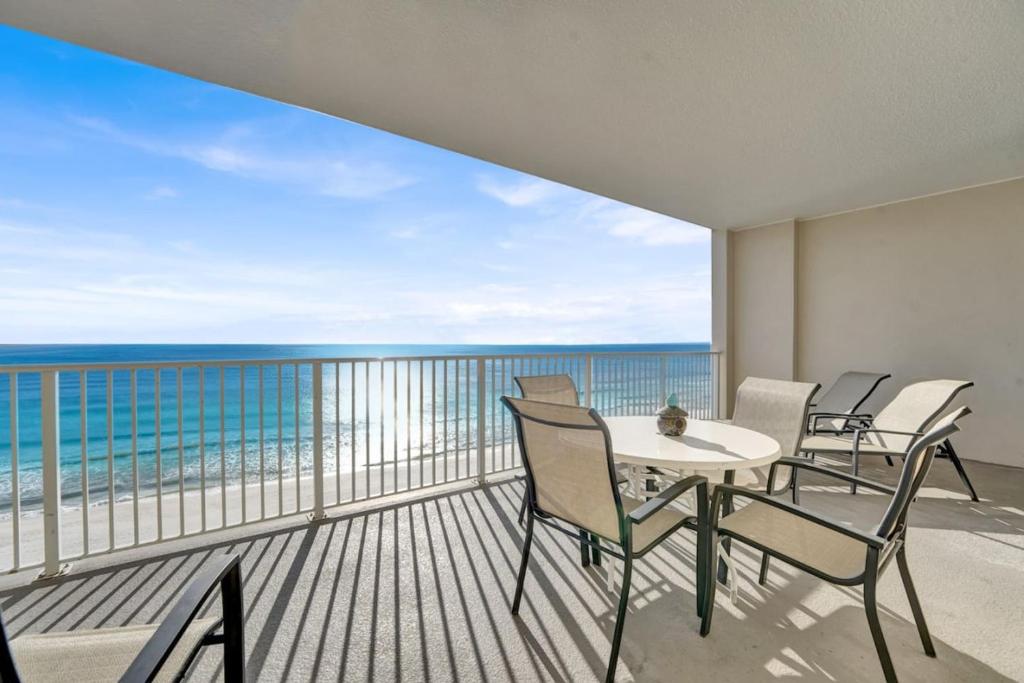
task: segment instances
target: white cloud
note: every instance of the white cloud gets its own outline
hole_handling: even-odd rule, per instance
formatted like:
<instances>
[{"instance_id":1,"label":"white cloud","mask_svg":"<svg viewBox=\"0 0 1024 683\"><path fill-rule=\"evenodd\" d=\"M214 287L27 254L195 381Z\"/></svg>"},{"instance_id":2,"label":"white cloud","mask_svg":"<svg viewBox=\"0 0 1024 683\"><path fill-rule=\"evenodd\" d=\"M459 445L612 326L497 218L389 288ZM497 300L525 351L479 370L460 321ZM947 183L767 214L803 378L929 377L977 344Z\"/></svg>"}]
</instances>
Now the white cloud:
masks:
<instances>
[{"instance_id":1,"label":"white cloud","mask_svg":"<svg viewBox=\"0 0 1024 683\"><path fill-rule=\"evenodd\" d=\"M41 208L40 205L25 201L21 199L13 197L0 197L0 207L4 208L23 209Z\"/></svg>"},{"instance_id":2,"label":"white cloud","mask_svg":"<svg viewBox=\"0 0 1024 683\"><path fill-rule=\"evenodd\" d=\"M144 198L148 200L154 200L169 199L178 197L179 193L175 188L165 185L161 185L155 187L145 194Z\"/></svg>"},{"instance_id":3,"label":"white cloud","mask_svg":"<svg viewBox=\"0 0 1024 683\"><path fill-rule=\"evenodd\" d=\"M298 186L321 195L349 199L372 199L413 184L416 179L383 163L350 158L340 153L275 154L267 151L243 146L244 139L254 137L254 127L239 125L229 127L216 141L197 144L186 144L162 141L124 131L106 120L90 117L73 116L69 119L80 127L101 135L113 141L151 154L187 160L211 170L265 182Z\"/></svg>"},{"instance_id":4,"label":"white cloud","mask_svg":"<svg viewBox=\"0 0 1024 683\"><path fill-rule=\"evenodd\" d=\"M389 233L392 238L404 240L410 240L417 239L421 233L421 228L414 226L408 227L394 230Z\"/></svg>"},{"instance_id":5,"label":"white cloud","mask_svg":"<svg viewBox=\"0 0 1024 683\"><path fill-rule=\"evenodd\" d=\"M648 246L681 245L688 245L706 243L710 238L710 230L696 225L660 214L635 207L620 204L602 208L592 218L612 236L629 240Z\"/></svg>"},{"instance_id":6,"label":"white cloud","mask_svg":"<svg viewBox=\"0 0 1024 683\"><path fill-rule=\"evenodd\" d=\"M477 189L481 192L513 207L536 206L553 198L566 190L564 186L543 179L526 176L517 181L509 183L501 183L488 176L479 176L477 183Z\"/></svg>"}]
</instances>

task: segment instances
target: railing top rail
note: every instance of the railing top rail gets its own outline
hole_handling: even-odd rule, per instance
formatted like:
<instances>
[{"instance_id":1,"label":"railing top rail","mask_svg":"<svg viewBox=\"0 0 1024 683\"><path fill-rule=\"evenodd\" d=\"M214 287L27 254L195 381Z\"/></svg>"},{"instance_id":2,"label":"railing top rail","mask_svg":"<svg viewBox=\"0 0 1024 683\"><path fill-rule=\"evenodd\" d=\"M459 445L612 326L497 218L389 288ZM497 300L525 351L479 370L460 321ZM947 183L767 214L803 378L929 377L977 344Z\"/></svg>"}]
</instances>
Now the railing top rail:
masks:
<instances>
[{"instance_id":1,"label":"railing top rail","mask_svg":"<svg viewBox=\"0 0 1024 683\"><path fill-rule=\"evenodd\" d=\"M411 361L415 362L432 361L497 360L593 356L598 357L621 356L635 357L680 356L707 356L720 355L721 351L709 350L705 351L606 351L597 352L576 351L518 354L483 354L361 357L329 357L227 359L157 361L136 361L105 363L4 364L0 364L0 374L49 372L53 371L76 372L92 372L126 370L151 370L169 368L225 368L259 366L366 363Z\"/></svg>"}]
</instances>

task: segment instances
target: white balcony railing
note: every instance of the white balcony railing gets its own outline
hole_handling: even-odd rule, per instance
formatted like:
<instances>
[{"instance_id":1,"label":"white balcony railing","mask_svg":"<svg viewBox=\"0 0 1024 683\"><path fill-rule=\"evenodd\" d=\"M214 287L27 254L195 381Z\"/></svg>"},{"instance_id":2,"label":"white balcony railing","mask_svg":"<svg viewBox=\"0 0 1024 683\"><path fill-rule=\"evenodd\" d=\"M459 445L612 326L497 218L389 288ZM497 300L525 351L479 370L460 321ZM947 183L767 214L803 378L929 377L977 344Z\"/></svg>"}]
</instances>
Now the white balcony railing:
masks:
<instances>
[{"instance_id":1,"label":"white balcony railing","mask_svg":"<svg viewBox=\"0 0 1024 683\"><path fill-rule=\"evenodd\" d=\"M42 567L44 575L56 574L70 560L304 512L320 518L329 507L470 479L518 468L521 460L500 395L515 394L515 375L567 373L575 379L583 402L606 415L652 414L673 391L694 417L717 417L718 354L711 352L529 354L525 355L352 358L23 366L0 366L0 571Z\"/></svg>"}]
</instances>

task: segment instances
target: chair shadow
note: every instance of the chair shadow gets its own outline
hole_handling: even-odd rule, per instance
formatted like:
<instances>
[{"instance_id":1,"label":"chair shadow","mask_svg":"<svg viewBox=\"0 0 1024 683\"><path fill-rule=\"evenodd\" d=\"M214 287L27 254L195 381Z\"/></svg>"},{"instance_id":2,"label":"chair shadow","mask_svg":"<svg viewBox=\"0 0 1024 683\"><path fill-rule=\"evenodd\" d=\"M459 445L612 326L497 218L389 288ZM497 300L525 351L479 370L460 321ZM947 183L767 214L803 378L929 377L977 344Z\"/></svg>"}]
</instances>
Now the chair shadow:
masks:
<instances>
[{"instance_id":1,"label":"chair shadow","mask_svg":"<svg viewBox=\"0 0 1024 683\"><path fill-rule=\"evenodd\" d=\"M692 610L682 609L676 596L667 595L638 605L628 614L621 658L634 680L676 680L681 670L694 679L729 680L762 680L772 678L798 678L809 681L876 681L883 678L862 605L842 605L821 615L800 604L807 591L807 581L797 581L781 587L759 588L756 602L744 598L736 608L726 607L727 597L719 593L710 634L702 639L698 633L699 621ZM900 681L961 681L965 680L1012 681L988 665L936 639L937 658L928 658L924 653L914 624L883 610L881 618L889 649Z\"/></svg>"}]
</instances>

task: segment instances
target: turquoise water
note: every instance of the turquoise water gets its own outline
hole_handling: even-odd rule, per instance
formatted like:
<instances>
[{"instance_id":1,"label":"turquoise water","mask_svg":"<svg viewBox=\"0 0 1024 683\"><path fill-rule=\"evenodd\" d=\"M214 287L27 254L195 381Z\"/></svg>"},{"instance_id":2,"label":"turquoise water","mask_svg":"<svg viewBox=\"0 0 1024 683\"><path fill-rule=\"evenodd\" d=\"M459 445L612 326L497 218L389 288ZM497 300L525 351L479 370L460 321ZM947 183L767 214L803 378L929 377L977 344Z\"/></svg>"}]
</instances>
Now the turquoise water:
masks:
<instances>
[{"instance_id":1,"label":"turquoise water","mask_svg":"<svg viewBox=\"0 0 1024 683\"><path fill-rule=\"evenodd\" d=\"M128 371L91 371L84 373L86 393L85 440L82 436L82 373L62 371L59 384L62 494L66 502L80 495L85 481L90 492L105 498L112 482L118 497L130 491L137 476L141 490L183 482L191 488L202 478L219 481L222 457L225 480L239 481L242 461L250 474L262 466L268 476L306 474L312 466L312 365L302 359L537 354L548 354L527 369L530 373L570 372L582 387L582 362L557 360L567 354L708 351L709 344L659 344L649 345L535 346L406 345L76 345L0 346L0 507L10 506L12 486L10 395L10 375L1 371L6 365L235 360L291 360L280 368L264 366L260 396L260 367L248 365L243 376L239 365L202 369L203 407L200 411L200 368L171 369L139 369L135 375L134 410L137 416L133 434L131 376ZM344 471L409 455L470 447L474 443L478 402L476 363L447 363L429 362L341 365L325 365L323 378L325 451L328 467ZM41 494L40 374L18 374L18 489L23 507L38 505ZM648 410L658 391L659 359L637 356L624 383L625 372L611 360L595 361L594 404L616 412L643 405ZM711 367L707 360L669 366L669 388L703 400L710 398ZM485 367L485 418L496 422L503 411L497 397L510 391L514 366L489 362ZM507 419L499 431L489 428L487 441L511 438ZM416 415L427 414L428 426L421 441ZM108 376L111 410L108 430ZM220 396L222 381L224 394L222 414Z\"/></svg>"}]
</instances>

